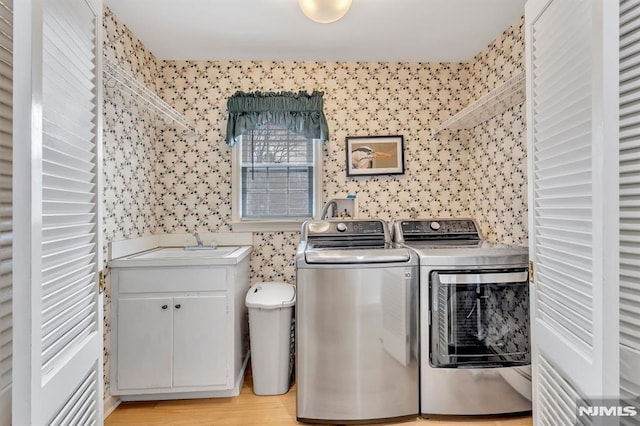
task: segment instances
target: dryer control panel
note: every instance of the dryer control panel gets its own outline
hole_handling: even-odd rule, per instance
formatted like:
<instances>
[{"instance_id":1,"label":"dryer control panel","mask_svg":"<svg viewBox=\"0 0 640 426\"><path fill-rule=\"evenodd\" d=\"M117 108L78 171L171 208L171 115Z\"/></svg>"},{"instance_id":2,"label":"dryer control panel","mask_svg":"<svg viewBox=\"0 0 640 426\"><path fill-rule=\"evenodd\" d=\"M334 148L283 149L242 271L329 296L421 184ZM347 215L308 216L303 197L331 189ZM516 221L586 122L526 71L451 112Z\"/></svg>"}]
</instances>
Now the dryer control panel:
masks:
<instances>
[{"instance_id":1,"label":"dryer control panel","mask_svg":"<svg viewBox=\"0 0 640 426\"><path fill-rule=\"evenodd\" d=\"M402 220L396 223L394 229L394 240L398 242L409 241L423 241L447 239L456 239L477 240L481 239L480 233L475 222L471 219L418 219L416 220Z\"/></svg>"}]
</instances>

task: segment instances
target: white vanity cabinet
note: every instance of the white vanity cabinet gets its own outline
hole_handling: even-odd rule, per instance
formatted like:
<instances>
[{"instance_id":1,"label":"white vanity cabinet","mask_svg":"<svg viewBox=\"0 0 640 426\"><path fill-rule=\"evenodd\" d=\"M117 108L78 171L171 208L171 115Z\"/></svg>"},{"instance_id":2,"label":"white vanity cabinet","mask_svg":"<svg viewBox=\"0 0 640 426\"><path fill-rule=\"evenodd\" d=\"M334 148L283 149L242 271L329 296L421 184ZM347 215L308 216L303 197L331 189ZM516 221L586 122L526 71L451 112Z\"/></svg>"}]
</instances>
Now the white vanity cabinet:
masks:
<instances>
[{"instance_id":1,"label":"white vanity cabinet","mask_svg":"<svg viewBox=\"0 0 640 426\"><path fill-rule=\"evenodd\" d=\"M224 256L203 252L182 253L183 257L178 257L178 249L160 249L112 261L111 279L112 285L110 375L111 394L120 396L121 400L140 400L236 396L240 390L248 358L247 347L248 327L244 299L249 286L249 259L250 247L240 247Z\"/></svg>"},{"instance_id":2,"label":"white vanity cabinet","mask_svg":"<svg viewBox=\"0 0 640 426\"><path fill-rule=\"evenodd\" d=\"M228 355L226 339L228 333L227 314L227 295L200 295L168 298L160 297L120 297L118 301L118 364L117 383L121 390L130 389L161 388L193 386L226 386L228 378Z\"/></svg>"}]
</instances>

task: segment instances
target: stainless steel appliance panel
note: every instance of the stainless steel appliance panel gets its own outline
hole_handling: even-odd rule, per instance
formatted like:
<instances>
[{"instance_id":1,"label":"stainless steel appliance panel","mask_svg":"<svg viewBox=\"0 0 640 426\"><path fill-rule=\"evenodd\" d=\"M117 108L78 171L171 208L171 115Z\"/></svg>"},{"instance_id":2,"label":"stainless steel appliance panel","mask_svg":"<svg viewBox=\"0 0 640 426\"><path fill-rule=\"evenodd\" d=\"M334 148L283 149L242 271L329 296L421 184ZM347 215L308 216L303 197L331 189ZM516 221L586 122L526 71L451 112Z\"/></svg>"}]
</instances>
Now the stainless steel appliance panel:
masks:
<instances>
[{"instance_id":1,"label":"stainless steel appliance panel","mask_svg":"<svg viewBox=\"0 0 640 426\"><path fill-rule=\"evenodd\" d=\"M527 275L528 253L526 248L490 242L483 239L478 226L472 219L426 219L399 219L394 225L394 241L412 248L420 257L420 327L421 413L425 415L484 415L531 411L531 369L529 364L528 283Z\"/></svg>"},{"instance_id":2,"label":"stainless steel appliance panel","mask_svg":"<svg viewBox=\"0 0 640 426\"><path fill-rule=\"evenodd\" d=\"M359 421L387 419L417 415L419 411L418 298L418 267L414 266L386 264L340 265L333 268L314 268L298 264L297 277L296 340L297 358L297 415L299 420L342 423L354 420Z\"/></svg>"},{"instance_id":3,"label":"stainless steel appliance panel","mask_svg":"<svg viewBox=\"0 0 640 426\"><path fill-rule=\"evenodd\" d=\"M422 372L422 380L428 381L429 385L421 388L421 410L424 415L489 415L515 413L522 413L531 411L531 366L522 367L447 369L424 368Z\"/></svg>"},{"instance_id":4,"label":"stainless steel appliance panel","mask_svg":"<svg viewBox=\"0 0 640 426\"><path fill-rule=\"evenodd\" d=\"M428 277L436 273L441 273L447 269L438 266L429 265L420 267L420 313L423 319L420 335L421 348L420 353L421 363L421 413L436 415L482 415L527 412L531 410L531 365L504 367L481 367L439 368L433 366L430 357L433 349L431 345L431 328L436 325L433 318L429 327L427 318L433 317L433 303L430 303L429 284ZM458 277L457 279L463 282L483 273L483 269L468 265L468 277ZM451 269L452 277L459 269Z\"/></svg>"}]
</instances>

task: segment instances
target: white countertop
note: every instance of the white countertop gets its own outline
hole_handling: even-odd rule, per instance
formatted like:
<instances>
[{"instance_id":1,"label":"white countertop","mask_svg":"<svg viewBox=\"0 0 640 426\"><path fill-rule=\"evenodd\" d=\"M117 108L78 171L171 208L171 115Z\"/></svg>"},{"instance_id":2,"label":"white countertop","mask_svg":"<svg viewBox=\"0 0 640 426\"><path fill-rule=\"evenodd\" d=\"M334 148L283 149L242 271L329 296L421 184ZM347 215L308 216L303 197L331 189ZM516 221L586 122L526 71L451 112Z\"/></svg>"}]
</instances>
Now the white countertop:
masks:
<instances>
[{"instance_id":1,"label":"white countertop","mask_svg":"<svg viewBox=\"0 0 640 426\"><path fill-rule=\"evenodd\" d=\"M219 246L215 248L201 248L193 249L193 247L161 247L148 250L111 260L110 265L113 268L140 267L177 266L201 266L234 265L239 263L250 254L253 246Z\"/></svg>"}]
</instances>

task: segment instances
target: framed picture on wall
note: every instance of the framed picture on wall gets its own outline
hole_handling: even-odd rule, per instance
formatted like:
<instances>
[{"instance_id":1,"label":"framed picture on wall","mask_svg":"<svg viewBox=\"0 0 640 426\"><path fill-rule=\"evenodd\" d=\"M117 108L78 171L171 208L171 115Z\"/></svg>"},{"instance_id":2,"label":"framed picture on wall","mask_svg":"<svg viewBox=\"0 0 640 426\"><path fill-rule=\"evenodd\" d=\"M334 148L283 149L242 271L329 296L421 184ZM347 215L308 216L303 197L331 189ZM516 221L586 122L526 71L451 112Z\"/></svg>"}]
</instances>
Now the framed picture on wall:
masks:
<instances>
[{"instance_id":1,"label":"framed picture on wall","mask_svg":"<svg viewBox=\"0 0 640 426\"><path fill-rule=\"evenodd\" d=\"M346 163L347 176L360 176L404 174L404 157L403 153L404 143L402 134L392 136L358 136L346 137Z\"/></svg>"}]
</instances>

